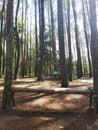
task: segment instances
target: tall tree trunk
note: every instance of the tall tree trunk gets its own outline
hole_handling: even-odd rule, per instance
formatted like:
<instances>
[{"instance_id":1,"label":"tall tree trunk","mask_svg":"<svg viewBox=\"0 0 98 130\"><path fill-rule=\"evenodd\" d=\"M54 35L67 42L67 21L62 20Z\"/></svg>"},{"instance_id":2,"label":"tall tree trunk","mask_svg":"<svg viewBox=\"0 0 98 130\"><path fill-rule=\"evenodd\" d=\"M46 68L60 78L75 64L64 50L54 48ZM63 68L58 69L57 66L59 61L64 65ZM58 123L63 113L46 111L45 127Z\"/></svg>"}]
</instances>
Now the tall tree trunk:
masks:
<instances>
[{"instance_id":1,"label":"tall tree trunk","mask_svg":"<svg viewBox=\"0 0 98 130\"><path fill-rule=\"evenodd\" d=\"M83 75L82 69L81 56L80 48L79 39L78 28L77 19L76 6L75 0L72 0L72 4L74 17L75 25L75 32L76 42L77 56L77 78L80 79Z\"/></svg>"},{"instance_id":2,"label":"tall tree trunk","mask_svg":"<svg viewBox=\"0 0 98 130\"><path fill-rule=\"evenodd\" d=\"M35 44L36 52L35 65L35 74L36 78L38 76L37 72L38 74L37 70L38 72L38 39L37 26L37 0L33 1L35 2Z\"/></svg>"},{"instance_id":3,"label":"tall tree trunk","mask_svg":"<svg viewBox=\"0 0 98 130\"><path fill-rule=\"evenodd\" d=\"M17 56L15 68L14 76L14 80L18 79L17 78L17 76L19 68L20 54L20 48L19 37L17 25L17 18L19 9L20 1L21 0L18 0L16 12L15 23L15 28L16 42L16 50Z\"/></svg>"},{"instance_id":4,"label":"tall tree trunk","mask_svg":"<svg viewBox=\"0 0 98 130\"><path fill-rule=\"evenodd\" d=\"M55 36L54 38L52 37L56 35L52 33L55 31L53 30L54 26L53 28L54 24L53 13L52 5L52 1L50 1L52 0L48 1L48 22L49 30L49 34L50 48L48 53L47 54L47 67L49 64L49 74L48 71L47 69L47 74L51 75L49 76L51 77L53 75L52 70L52 61L53 63L53 68L54 70L53 71L57 70L56 69L55 65L56 63L55 61L55 64L53 60L56 60L54 56L56 55L54 55L55 49L54 47L53 47L55 43L55 38L54 40ZM48 44L47 46L47 51L48 49Z\"/></svg>"},{"instance_id":5,"label":"tall tree trunk","mask_svg":"<svg viewBox=\"0 0 98 130\"><path fill-rule=\"evenodd\" d=\"M62 0L57 0L57 4L58 18L58 31L59 45L59 49L60 63L60 67L61 81L61 87L68 87L67 73L67 69L65 57L65 51L64 38L64 34L63 19L63 13L62 4Z\"/></svg>"},{"instance_id":6,"label":"tall tree trunk","mask_svg":"<svg viewBox=\"0 0 98 130\"><path fill-rule=\"evenodd\" d=\"M54 71L56 70L56 44L55 35L55 31L54 20L54 16L53 9L52 0L50 0L50 6L51 20L51 33L52 31L51 38L51 43L52 41L51 45L52 43L53 53L53 59Z\"/></svg>"},{"instance_id":7,"label":"tall tree trunk","mask_svg":"<svg viewBox=\"0 0 98 130\"><path fill-rule=\"evenodd\" d=\"M29 64L29 76L31 76L31 64L32 58L31 60L32 56L32 42L31 37L32 39L31 32L31 26L30 28L30 51ZM31 19L30 21L30 26L31 24Z\"/></svg>"},{"instance_id":8,"label":"tall tree trunk","mask_svg":"<svg viewBox=\"0 0 98 130\"><path fill-rule=\"evenodd\" d=\"M27 0L25 0L25 28L24 37L25 35L24 44L24 75L28 74L27 73L27 7L28 9L27 4Z\"/></svg>"},{"instance_id":9,"label":"tall tree trunk","mask_svg":"<svg viewBox=\"0 0 98 130\"><path fill-rule=\"evenodd\" d=\"M92 68L91 64L90 55L89 44L88 39L87 30L86 23L87 25L86 20L86 18L84 5L84 1L82 0L83 14L83 21L84 31L86 43L87 49L88 62L89 66L89 77L92 77Z\"/></svg>"},{"instance_id":10,"label":"tall tree trunk","mask_svg":"<svg viewBox=\"0 0 98 130\"><path fill-rule=\"evenodd\" d=\"M68 12L67 10L68 16L68 27L67 28L68 40L69 54L69 60L68 65L68 69L69 81L72 81L72 54L71 43L71 39L70 26L70 0L68 0Z\"/></svg>"},{"instance_id":11,"label":"tall tree trunk","mask_svg":"<svg viewBox=\"0 0 98 130\"><path fill-rule=\"evenodd\" d=\"M1 76L1 69L2 59L1 61L2 53L2 39L3 31L2 33L3 25L3 20L4 16L2 15L4 15L5 7L5 0L3 0L3 3L1 15L1 27L0 25L1 29L0 32L1 30L0 35L0 78Z\"/></svg>"},{"instance_id":12,"label":"tall tree trunk","mask_svg":"<svg viewBox=\"0 0 98 130\"><path fill-rule=\"evenodd\" d=\"M6 74L5 73L5 61L6 55L6 51L5 46L6 48L5 43L6 45L5 40L6 35L5 37L6 33L6 16L5 7L4 8L4 12L3 16L4 14L3 19L3 25L4 29L2 33L2 38L3 36L2 43L2 56L3 54L2 61L2 75ZM3 5L5 6L7 5ZM4 1L3 0L3 2L4 2Z\"/></svg>"},{"instance_id":13,"label":"tall tree trunk","mask_svg":"<svg viewBox=\"0 0 98 130\"><path fill-rule=\"evenodd\" d=\"M39 24L40 28L39 26L40 30L39 36L40 34L39 38L40 36L39 42L40 40L40 57L39 62L38 65L39 63L38 70L38 81L43 80L43 61L44 47L44 27L45 29L44 25L45 27L44 18L44 0L39 0Z\"/></svg>"},{"instance_id":14,"label":"tall tree trunk","mask_svg":"<svg viewBox=\"0 0 98 130\"><path fill-rule=\"evenodd\" d=\"M21 73L23 78L24 76L25 71L24 68L25 70L24 65L25 61L24 54L24 42L23 35L24 37L24 33L23 29L24 31L24 27L23 23L22 23L22 28L21 37L21 41L22 45L21 43L22 56L21 67ZM22 22L23 22L24 19L24 14L23 16L24 10L24 4L22 0Z\"/></svg>"},{"instance_id":15,"label":"tall tree trunk","mask_svg":"<svg viewBox=\"0 0 98 130\"><path fill-rule=\"evenodd\" d=\"M93 79L94 87L96 95L96 111L98 114L98 40L97 25L96 10L96 0L89 0L90 6L90 20L91 34L91 54L92 58L93 70Z\"/></svg>"},{"instance_id":16,"label":"tall tree trunk","mask_svg":"<svg viewBox=\"0 0 98 130\"><path fill-rule=\"evenodd\" d=\"M14 96L11 90L12 84L12 70L13 54L13 0L8 0L7 7L7 11L6 24L7 30L6 35L7 33L6 38L6 70L5 81L3 94L3 98L2 107L4 109L8 109L6 108L10 107L11 103L12 103L13 97Z\"/></svg>"}]
</instances>

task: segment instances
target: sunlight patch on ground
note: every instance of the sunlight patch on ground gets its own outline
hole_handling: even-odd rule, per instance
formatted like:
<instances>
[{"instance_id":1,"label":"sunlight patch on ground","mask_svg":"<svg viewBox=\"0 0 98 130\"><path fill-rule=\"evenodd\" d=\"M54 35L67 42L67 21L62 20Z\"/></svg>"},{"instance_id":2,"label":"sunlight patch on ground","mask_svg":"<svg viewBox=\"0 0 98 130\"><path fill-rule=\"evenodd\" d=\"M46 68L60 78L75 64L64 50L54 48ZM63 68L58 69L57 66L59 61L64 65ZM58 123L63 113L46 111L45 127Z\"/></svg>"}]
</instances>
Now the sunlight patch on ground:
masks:
<instances>
[{"instance_id":1,"label":"sunlight patch on ground","mask_svg":"<svg viewBox=\"0 0 98 130\"><path fill-rule=\"evenodd\" d=\"M71 94L67 96L66 99L68 101L72 100L73 99L77 99L81 98L79 99L83 98L83 95L71 95Z\"/></svg>"}]
</instances>

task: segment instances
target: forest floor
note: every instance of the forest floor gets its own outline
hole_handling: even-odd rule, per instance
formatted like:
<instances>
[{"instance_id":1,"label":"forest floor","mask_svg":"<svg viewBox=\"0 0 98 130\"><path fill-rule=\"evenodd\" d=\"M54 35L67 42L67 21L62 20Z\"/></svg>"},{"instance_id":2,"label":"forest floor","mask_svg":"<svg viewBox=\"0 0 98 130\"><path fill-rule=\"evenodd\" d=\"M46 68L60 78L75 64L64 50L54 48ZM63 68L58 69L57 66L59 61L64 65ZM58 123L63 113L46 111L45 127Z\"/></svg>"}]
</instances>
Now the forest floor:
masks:
<instances>
[{"instance_id":1,"label":"forest floor","mask_svg":"<svg viewBox=\"0 0 98 130\"><path fill-rule=\"evenodd\" d=\"M22 93L17 93L15 94L15 98L16 106L12 108L9 110L5 111L0 108L0 130L98 130L98 128L96 129L92 129L91 127L92 125L98 118L96 115L94 110L89 110L88 107L89 101L89 97L88 95L68 94L50 94L52 95L42 93L38 94L39 93L32 93L20 92ZM60 81L54 80L46 80L42 82L37 82L35 78L19 78L15 81L13 81L13 85L23 87L21 86L26 86L31 85L29 86L48 87L46 88L55 87L60 87ZM88 86L86 87L92 86L92 79L83 79L79 80L73 80L75 81L69 83L69 87L73 87ZM2 100L2 93L3 89L4 81L3 79L0 79L0 106L1 108Z\"/></svg>"}]
</instances>

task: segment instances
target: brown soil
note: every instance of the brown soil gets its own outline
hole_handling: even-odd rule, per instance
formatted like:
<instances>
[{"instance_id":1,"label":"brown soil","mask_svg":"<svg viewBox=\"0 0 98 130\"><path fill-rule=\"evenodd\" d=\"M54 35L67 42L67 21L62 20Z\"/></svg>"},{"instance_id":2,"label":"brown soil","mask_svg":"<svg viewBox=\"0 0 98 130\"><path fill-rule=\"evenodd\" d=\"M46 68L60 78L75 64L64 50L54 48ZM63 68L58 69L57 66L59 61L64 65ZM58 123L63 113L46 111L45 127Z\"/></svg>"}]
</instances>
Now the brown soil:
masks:
<instances>
[{"instance_id":1,"label":"brown soil","mask_svg":"<svg viewBox=\"0 0 98 130\"><path fill-rule=\"evenodd\" d=\"M75 95L71 94L67 95L63 94L59 95L60 94L52 94L52 95L41 93L40 94L36 93L16 93L15 96L16 106L7 111L0 109L0 130L89 130L92 125L97 119L97 117L94 111L95 110L90 110L88 109L89 97L88 95ZM60 83L61 82L52 80L53 81L47 80L43 82L36 82L36 79L32 78L26 78L22 79L20 77L17 81L13 81L14 86L21 86L19 87L31 85L29 86L49 87L47 88L54 87L60 87ZM81 80L76 80L70 83L70 87L87 86L92 86L92 79L83 79ZM1 79L0 82L0 107L2 103L2 93L3 79Z\"/></svg>"}]
</instances>

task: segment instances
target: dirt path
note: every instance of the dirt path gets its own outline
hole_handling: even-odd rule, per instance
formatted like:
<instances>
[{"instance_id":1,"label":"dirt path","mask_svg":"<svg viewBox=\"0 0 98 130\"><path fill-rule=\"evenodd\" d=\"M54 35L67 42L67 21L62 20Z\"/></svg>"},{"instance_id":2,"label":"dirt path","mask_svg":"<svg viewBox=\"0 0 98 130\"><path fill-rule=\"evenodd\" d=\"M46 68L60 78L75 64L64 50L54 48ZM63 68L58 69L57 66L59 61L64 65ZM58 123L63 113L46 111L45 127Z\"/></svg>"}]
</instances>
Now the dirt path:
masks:
<instances>
[{"instance_id":1,"label":"dirt path","mask_svg":"<svg viewBox=\"0 0 98 130\"><path fill-rule=\"evenodd\" d=\"M4 111L0 109L0 130L86 130L95 122L97 118L94 111L89 111L88 108L88 99L89 101L88 95L72 95L74 94L64 95L54 94L50 95L42 93L41 94L33 93L16 93L15 95L16 107L14 107L9 111ZM60 87L60 85L59 81L51 81L47 80L43 82L36 82L35 79L29 78L26 78L22 79L17 79L19 80L13 82L14 85L19 86L24 86L32 85L42 87ZM92 79L89 79L85 80L76 80L71 83L70 82L70 87L87 86L92 86ZM2 99L2 93L3 79L1 83L0 81L0 105L1 107Z\"/></svg>"}]
</instances>

